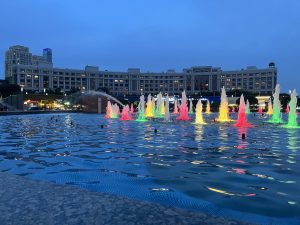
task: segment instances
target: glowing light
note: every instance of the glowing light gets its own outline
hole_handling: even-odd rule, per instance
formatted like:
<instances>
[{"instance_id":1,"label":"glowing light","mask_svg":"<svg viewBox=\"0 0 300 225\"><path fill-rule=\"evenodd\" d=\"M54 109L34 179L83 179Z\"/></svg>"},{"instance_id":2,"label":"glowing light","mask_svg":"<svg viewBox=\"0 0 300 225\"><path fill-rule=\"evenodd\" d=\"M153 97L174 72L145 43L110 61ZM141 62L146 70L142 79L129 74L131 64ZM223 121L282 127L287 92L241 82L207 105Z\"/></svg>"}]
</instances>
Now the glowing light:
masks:
<instances>
[{"instance_id":1,"label":"glowing light","mask_svg":"<svg viewBox=\"0 0 300 225\"><path fill-rule=\"evenodd\" d=\"M202 110L203 106L201 100L199 99L196 106L196 111L195 124L205 124L204 119L203 121Z\"/></svg>"},{"instance_id":2,"label":"glowing light","mask_svg":"<svg viewBox=\"0 0 300 225\"><path fill-rule=\"evenodd\" d=\"M289 105L287 105L285 112L288 114L290 111Z\"/></svg>"},{"instance_id":3,"label":"glowing light","mask_svg":"<svg viewBox=\"0 0 300 225\"><path fill-rule=\"evenodd\" d=\"M153 118L155 115L156 106L154 97L152 97L152 110Z\"/></svg>"},{"instance_id":4,"label":"glowing light","mask_svg":"<svg viewBox=\"0 0 300 225\"><path fill-rule=\"evenodd\" d=\"M130 113L133 114L134 114L134 109L133 104L131 104Z\"/></svg>"},{"instance_id":5,"label":"glowing light","mask_svg":"<svg viewBox=\"0 0 300 225\"><path fill-rule=\"evenodd\" d=\"M261 106L259 106L258 111L258 113L261 113L259 114L263 113L263 110Z\"/></svg>"},{"instance_id":6,"label":"glowing light","mask_svg":"<svg viewBox=\"0 0 300 225\"><path fill-rule=\"evenodd\" d=\"M245 169L235 168L233 169L232 169L235 173L240 174L245 174L246 170Z\"/></svg>"},{"instance_id":7,"label":"glowing light","mask_svg":"<svg viewBox=\"0 0 300 225\"><path fill-rule=\"evenodd\" d=\"M252 197L257 195L254 193L245 193L247 194L239 193L233 193L218 189L217 188L207 187L208 190L213 191L217 193L218 193L231 196L243 196Z\"/></svg>"},{"instance_id":8,"label":"glowing light","mask_svg":"<svg viewBox=\"0 0 300 225\"><path fill-rule=\"evenodd\" d=\"M120 115L120 110L118 105L116 103L112 105L112 113L111 118L118 118L119 113Z\"/></svg>"},{"instance_id":9,"label":"glowing light","mask_svg":"<svg viewBox=\"0 0 300 225\"><path fill-rule=\"evenodd\" d=\"M143 122L148 120L145 117L145 105L144 96L143 94L140 98L140 101L138 107L138 117L136 121ZM151 99L151 96L150 97Z\"/></svg>"},{"instance_id":10,"label":"glowing light","mask_svg":"<svg viewBox=\"0 0 300 225\"><path fill-rule=\"evenodd\" d=\"M178 111L178 105L177 98L174 103L174 112L172 113L176 114L180 113Z\"/></svg>"},{"instance_id":11,"label":"glowing light","mask_svg":"<svg viewBox=\"0 0 300 225\"><path fill-rule=\"evenodd\" d=\"M206 187L210 190L221 194L229 195L233 196L235 194L227 192L222 190L210 187Z\"/></svg>"},{"instance_id":12,"label":"glowing light","mask_svg":"<svg viewBox=\"0 0 300 225\"><path fill-rule=\"evenodd\" d=\"M266 114L271 115L273 114L273 110L271 98L270 97L268 104L268 109Z\"/></svg>"},{"instance_id":13,"label":"glowing light","mask_svg":"<svg viewBox=\"0 0 300 225\"><path fill-rule=\"evenodd\" d=\"M166 111L165 107L165 103L163 101L161 108L161 114L164 115L165 115Z\"/></svg>"},{"instance_id":14,"label":"glowing light","mask_svg":"<svg viewBox=\"0 0 300 225\"><path fill-rule=\"evenodd\" d=\"M224 86L222 89L221 98L221 102L219 110L219 116L217 120L217 121L222 122L230 122L231 120L229 116L228 103L228 102L227 98L226 93Z\"/></svg>"},{"instance_id":15,"label":"glowing light","mask_svg":"<svg viewBox=\"0 0 300 225\"><path fill-rule=\"evenodd\" d=\"M124 108L123 106L122 115L120 119L120 120L124 120L122 121L127 120L132 120L132 117L130 115L130 110L128 105L127 104Z\"/></svg>"},{"instance_id":16,"label":"glowing light","mask_svg":"<svg viewBox=\"0 0 300 225\"><path fill-rule=\"evenodd\" d=\"M179 115L180 113L179 117L175 118L178 120L188 120L190 119L188 115L188 111L187 100L186 95L184 90L182 93L181 106L180 104Z\"/></svg>"},{"instance_id":17,"label":"glowing light","mask_svg":"<svg viewBox=\"0 0 300 225\"><path fill-rule=\"evenodd\" d=\"M207 100L206 110L206 114L210 114L211 113L211 109L209 100Z\"/></svg>"},{"instance_id":18,"label":"glowing light","mask_svg":"<svg viewBox=\"0 0 300 225\"><path fill-rule=\"evenodd\" d=\"M242 94L240 98L240 101L238 115L238 119L235 125L233 126L242 127L249 127L253 126L251 124L247 122L246 111L246 107L243 94Z\"/></svg>"},{"instance_id":19,"label":"glowing light","mask_svg":"<svg viewBox=\"0 0 300 225\"><path fill-rule=\"evenodd\" d=\"M235 107L232 107L232 109L231 113L235 113Z\"/></svg>"},{"instance_id":20,"label":"glowing light","mask_svg":"<svg viewBox=\"0 0 300 225\"><path fill-rule=\"evenodd\" d=\"M164 107L164 102L162 96L162 95L160 92L157 96L157 101L156 106L154 111L155 111L154 117L155 116L156 118L160 118L163 117L164 113L163 111L165 110Z\"/></svg>"},{"instance_id":21,"label":"glowing light","mask_svg":"<svg viewBox=\"0 0 300 225\"><path fill-rule=\"evenodd\" d=\"M288 119L288 123L283 127L290 128L300 128L298 125L297 120L296 105L297 107L297 93L295 89L294 89L291 94L291 99L289 103L290 113L289 111Z\"/></svg>"},{"instance_id":22,"label":"glowing light","mask_svg":"<svg viewBox=\"0 0 300 225\"><path fill-rule=\"evenodd\" d=\"M153 101L150 94L149 93L147 100L146 107L145 116L151 118L149 117L154 117L154 113L155 103L154 101L154 105L153 107L153 102L154 98Z\"/></svg>"},{"instance_id":23,"label":"glowing light","mask_svg":"<svg viewBox=\"0 0 300 225\"><path fill-rule=\"evenodd\" d=\"M283 123L282 119L281 118L281 104L279 98L280 90L280 86L281 85L277 84L275 90L275 92L273 96L274 100L273 106L273 110L272 117L268 122L275 123Z\"/></svg>"},{"instance_id":24,"label":"glowing light","mask_svg":"<svg viewBox=\"0 0 300 225\"><path fill-rule=\"evenodd\" d=\"M248 99L246 102L246 114L250 114L251 113L250 108L250 104Z\"/></svg>"},{"instance_id":25,"label":"glowing light","mask_svg":"<svg viewBox=\"0 0 300 225\"><path fill-rule=\"evenodd\" d=\"M106 114L105 118L118 118L118 112L119 108L117 104L112 105L110 101L108 101L107 104L106 110Z\"/></svg>"},{"instance_id":26,"label":"glowing light","mask_svg":"<svg viewBox=\"0 0 300 225\"><path fill-rule=\"evenodd\" d=\"M106 110L106 114L105 118L112 118L112 112L113 114L112 110L112 106L110 101L108 101L107 104Z\"/></svg>"}]
</instances>

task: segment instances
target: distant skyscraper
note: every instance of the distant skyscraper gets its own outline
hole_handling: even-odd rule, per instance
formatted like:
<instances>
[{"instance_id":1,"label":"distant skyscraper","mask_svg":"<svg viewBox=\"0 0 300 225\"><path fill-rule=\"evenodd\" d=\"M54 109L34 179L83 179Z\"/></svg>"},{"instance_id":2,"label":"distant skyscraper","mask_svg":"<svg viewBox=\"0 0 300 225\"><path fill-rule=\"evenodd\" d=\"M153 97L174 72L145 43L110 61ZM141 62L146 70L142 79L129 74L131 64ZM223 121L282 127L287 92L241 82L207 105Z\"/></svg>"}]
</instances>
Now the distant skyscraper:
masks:
<instances>
[{"instance_id":1,"label":"distant skyscraper","mask_svg":"<svg viewBox=\"0 0 300 225\"><path fill-rule=\"evenodd\" d=\"M46 49L43 49L43 56L47 62L52 63L52 49L48 48L44 48Z\"/></svg>"}]
</instances>

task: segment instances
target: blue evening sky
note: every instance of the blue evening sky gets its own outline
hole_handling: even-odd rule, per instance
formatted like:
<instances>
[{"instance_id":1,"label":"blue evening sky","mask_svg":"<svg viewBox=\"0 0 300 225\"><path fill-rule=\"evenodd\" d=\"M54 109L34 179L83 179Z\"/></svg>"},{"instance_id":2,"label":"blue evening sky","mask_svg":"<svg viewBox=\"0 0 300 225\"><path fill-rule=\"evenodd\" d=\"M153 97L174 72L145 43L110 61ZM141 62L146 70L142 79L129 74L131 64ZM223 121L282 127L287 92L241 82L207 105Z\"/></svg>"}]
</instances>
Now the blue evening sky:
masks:
<instances>
[{"instance_id":1,"label":"blue evening sky","mask_svg":"<svg viewBox=\"0 0 300 225\"><path fill-rule=\"evenodd\" d=\"M198 65L206 65L221 66L224 70L233 69L240 69L250 65L255 65L259 67L267 67L269 62L274 61L278 67L279 81L284 91L296 87L300 93L300 72L298 68L300 57L300 0L1 0L0 7L0 62L3 62L0 68L0 79L4 76L4 52L9 46L18 44L28 46L34 54L41 54L43 48L49 47L53 49L53 59L56 67L71 68L82 68L86 65L97 65L102 69L118 71L125 71L129 67L139 67L143 71L164 71L168 69L179 71L183 68Z\"/></svg>"}]
</instances>

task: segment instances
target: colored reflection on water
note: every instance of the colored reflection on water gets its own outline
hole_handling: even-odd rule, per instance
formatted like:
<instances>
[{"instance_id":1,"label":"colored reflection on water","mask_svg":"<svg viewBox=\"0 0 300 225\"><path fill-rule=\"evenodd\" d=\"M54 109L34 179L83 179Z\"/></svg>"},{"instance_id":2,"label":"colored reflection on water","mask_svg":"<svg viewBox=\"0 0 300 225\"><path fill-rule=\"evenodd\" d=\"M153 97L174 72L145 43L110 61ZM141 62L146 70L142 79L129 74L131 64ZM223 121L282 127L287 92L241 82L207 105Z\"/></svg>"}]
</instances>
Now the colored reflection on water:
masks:
<instances>
[{"instance_id":1,"label":"colored reflection on water","mask_svg":"<svg viewBox=\"0 0 300 225\"><path fill-rule=\"evenodd\" d=\"M204 126L176 120L176 115L171 116L172 123L164 123L162 118L140 123L132 121L107 120L103 116L78 114L8 116L0 121L0 170L34 178L60 183L74 185L95 191L106 192L141 199L159 202L175 206L242 218L248 215L247 220L258 223L262 221L273 221L273 224L279 224L278 218L282 218L280 224L293 224L290 219L300 217L300 198L299 194L300 174L300 129L284 129L274 124L266 123L267 118L249 115L248 120L256 127L235 127L230 124L216 123L211 122L217 115L212 113L212 115L203 115L208 124ZM283 119L287 122L287 114Z\"/></svg>"}]
</instances>

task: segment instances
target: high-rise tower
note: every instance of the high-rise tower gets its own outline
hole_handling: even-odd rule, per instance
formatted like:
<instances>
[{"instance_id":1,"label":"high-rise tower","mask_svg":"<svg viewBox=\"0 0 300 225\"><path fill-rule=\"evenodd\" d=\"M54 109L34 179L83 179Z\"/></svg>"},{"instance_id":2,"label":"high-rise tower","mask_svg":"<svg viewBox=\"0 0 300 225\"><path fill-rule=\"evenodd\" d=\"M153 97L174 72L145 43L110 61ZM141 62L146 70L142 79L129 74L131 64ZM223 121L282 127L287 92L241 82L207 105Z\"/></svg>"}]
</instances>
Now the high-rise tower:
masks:
<instances>
[{"instance_id":1,"label":"high-rise tower","mask_svg":"<svg viewBox=\"0 0 300 225\"><path fill-rule=\"evenodd\" d=\"M52 49L50 48L46 48L44 49L43 50L43 56L48 63L52 63Z\"/></svg>"}]
</instances>

